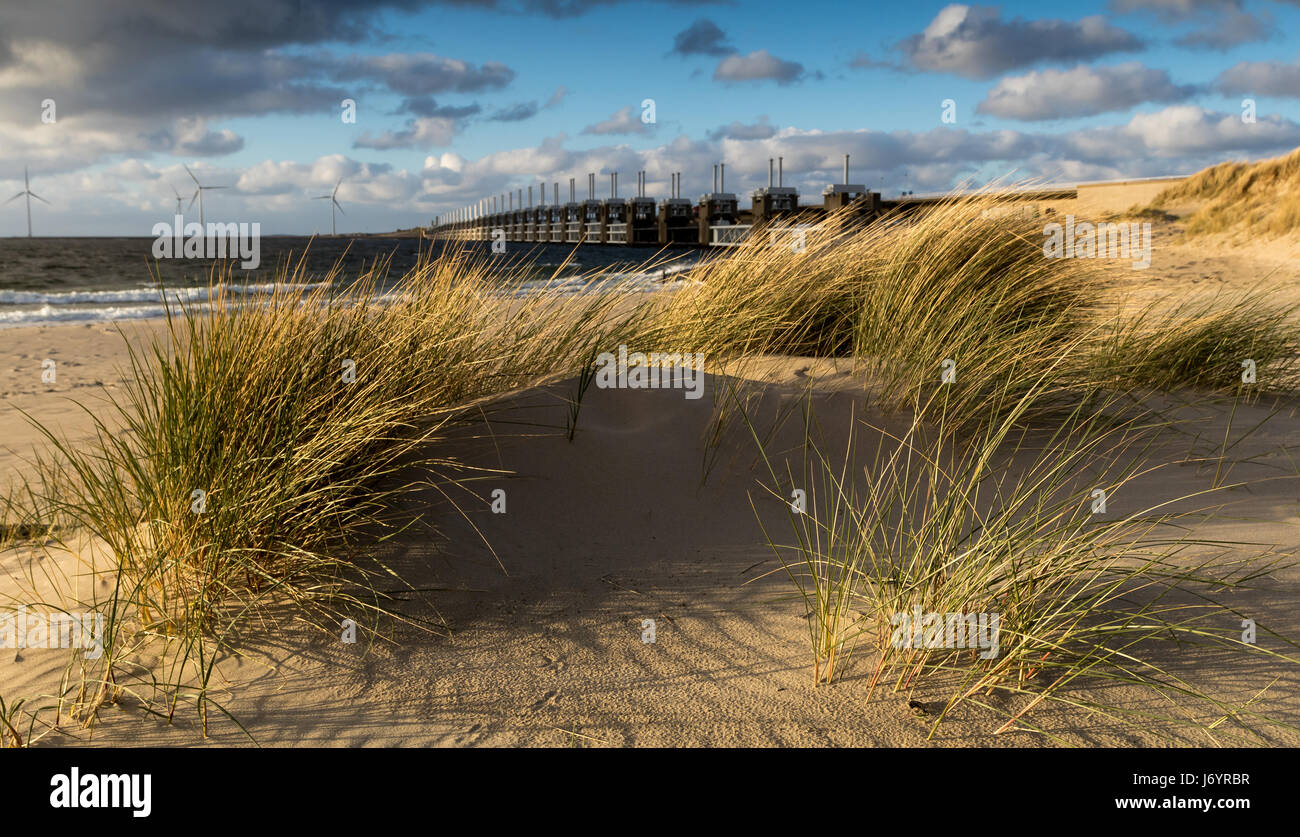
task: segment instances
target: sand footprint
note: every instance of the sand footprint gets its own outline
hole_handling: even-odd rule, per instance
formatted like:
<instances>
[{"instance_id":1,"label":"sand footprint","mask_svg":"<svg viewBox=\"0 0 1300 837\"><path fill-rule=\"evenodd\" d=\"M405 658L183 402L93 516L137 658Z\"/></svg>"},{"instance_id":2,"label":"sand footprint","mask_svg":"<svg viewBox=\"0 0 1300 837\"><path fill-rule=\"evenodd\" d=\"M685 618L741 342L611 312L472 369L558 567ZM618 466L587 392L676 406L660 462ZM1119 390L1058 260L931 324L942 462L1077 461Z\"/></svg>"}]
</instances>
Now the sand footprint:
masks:
<instances>
[{"instance_id":1,"label":"sand footprint","mask_svg":"<svg viewBox=\"0 0 1300 837\"><path fill-rule=\"evenodd\" d=\"M531 711L538 711L546 708L555 706L560 694L560 689L552 689L538 701L531 706Z\"/></svg>"},{"instance_id":2,"label":"sand footprint","mask_svg":"<svg viewBox=\"0 0 1300 837\"><path fill-rule=\"evenodd\" d=\"M478 734L483 726L481 723L476 723L458 737L455 743L458 745L463 745L467 743L476 743L480 737Z\"/></svg>"}]
</instances>

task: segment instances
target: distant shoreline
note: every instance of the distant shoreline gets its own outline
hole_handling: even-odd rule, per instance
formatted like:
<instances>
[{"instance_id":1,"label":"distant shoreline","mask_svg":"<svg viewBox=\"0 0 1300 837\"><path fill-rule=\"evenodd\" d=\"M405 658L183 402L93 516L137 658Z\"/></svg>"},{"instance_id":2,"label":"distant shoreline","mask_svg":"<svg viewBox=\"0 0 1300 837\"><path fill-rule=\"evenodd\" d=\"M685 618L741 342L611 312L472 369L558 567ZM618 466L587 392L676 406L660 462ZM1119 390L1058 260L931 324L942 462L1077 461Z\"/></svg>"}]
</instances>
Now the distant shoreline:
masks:
<instances>
[{"instance_id":1,"label":"distant shoreline","mask_svg":"<svg viewBox=\"0 0 1300 837\"><path fill-rule=\"evenodd\" d=\"M262 234L261 238L300 239L370 239L379 238L402 239L423 239L423 228L414 228L381 233L366 233L342 234L333 236L320 234L294 234L272 233ZM0 240L95 240L127 240L132 239L153 240L156 236L148 235L113 235L77 236L73 235L61 236L34 236L30 239L22 234L15 236L0 236Z\"/></svg>"}]
</instances>

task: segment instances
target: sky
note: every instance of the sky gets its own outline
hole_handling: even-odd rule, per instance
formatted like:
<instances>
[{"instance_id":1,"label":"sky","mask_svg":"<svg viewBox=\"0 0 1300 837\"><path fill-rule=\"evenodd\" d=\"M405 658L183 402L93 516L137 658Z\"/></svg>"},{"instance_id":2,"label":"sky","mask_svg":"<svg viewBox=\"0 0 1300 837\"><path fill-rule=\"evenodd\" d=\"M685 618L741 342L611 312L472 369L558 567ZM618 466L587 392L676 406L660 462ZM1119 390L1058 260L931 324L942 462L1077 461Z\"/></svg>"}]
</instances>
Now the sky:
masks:
<instances>
[{"instance_id":1,"label":"sky","mask_svg":"<svg viewBox=\"0 0 1300 837\"><path fill-rule=\"evenodd\" d=\"M1185 174L1225 160L1271 157L1300 146L1300 0L1102 0L1061 4L1018 2L989 5L912 2L623 2L619 0L227 0L43 0L0 7L0 201L23 190L24 166L30 170L33 221L35 235L145 236L175 214L179 192L188 220L198 220L194 181L223 188L204 192L205 221L260 223L262 235L329 232L329 200L312 200L338 187L338 232L377 232L417 226L488 196L560 182L562 200L573 176L584 199L588 172L597 173L597 198L608 195L608 173L618 171L620 196L630 195L643 168L650 196L667 196L671 172L681 171L685 197L711 191L713 163L726 163L727 189L742 196L767 183L768 158L784 156L785 182L815 204L824 185L841 181L843 154L851 154L851 180L890 197L1005 179L1055 183ZM0 237L26 234L24 199L0 205Z\"/></svg>"}]
</instances>

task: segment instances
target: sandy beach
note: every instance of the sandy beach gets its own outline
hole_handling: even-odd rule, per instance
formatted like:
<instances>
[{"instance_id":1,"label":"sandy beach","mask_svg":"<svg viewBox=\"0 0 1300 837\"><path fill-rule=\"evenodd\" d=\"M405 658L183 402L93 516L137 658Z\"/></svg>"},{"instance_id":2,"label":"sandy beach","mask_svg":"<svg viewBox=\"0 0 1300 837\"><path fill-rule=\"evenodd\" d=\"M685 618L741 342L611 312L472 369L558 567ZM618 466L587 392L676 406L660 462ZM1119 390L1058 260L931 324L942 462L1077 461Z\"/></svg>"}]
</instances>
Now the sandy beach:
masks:
<instances>
[{"instance_id":1,"label":"sandy beach","mask_svg":"<svg viewBox=\"0 0 1300 837\"><path fill-rule=\"evenodd\" d=\"M757 525L759 518L779 533L785 510L755 487L761 475L753 439L732 426L718 445L709 444L711 399L689 400L676 391L591 390L585 398L574 441L565 438L567 382L518 394L491 405L485 421L459 429L451 449L468 463L503 472L469 484L480 501L464 516L436 493L410 501L421 523L385 545L374 557L402 579L392 590L408 623L390 622L381 640L347 645L283 613L244 637L240 653L220 659L213 697L239 721L215 718L204 741L191 713L179 712L172 726L144 714L130 696L104 708L93 731L66 724L40 743L133 745L296 746L1103 746L1214 745L1215 736L1151 722L1148 728L1120 727L1096 712L1054 704L1034 711L1031 721L1047 734L1014 729L999 735L1000 715L964 704L930 735L944 693L924 685L910 694L870 688L871 652L865 649L831 687L813 685L808 655L807 611ZM124 336L108 325L69 325L0 329L1 475L27 474L25 459L40 440L22 412L77 439L91 432L87 409L123 386ZM1243 542L1284 553L1300 546L1300 416L1289 404L1234 449L1228 506L1196 532L1200 538ZM1286 300L1300 300L1300 266L1286 242L1245 250L1173 242L1177 229L1161 228L1150 271L1123 271L1117 282L1135 299L1254 287L1263 280ZM803 432L790 410L810 398L821 426L836 440L866 401L845 360L766 356L747 371L775 450L793 450ZM1291 665L1172 647L1160 651L1159 663L1222 699L1300 725L1300 673ZM1230 594L1232 607L1285 636L1300 636L1300 570L1291 566ZM7 695L54 695L68 657L59 651L30 649L0 659L0 680ZM1129 497L1179 496L1215 476L1203 463L1165 466L1133 484ZM1275 409L1262 403L1235 411L1203 406L1202 436L1181 451L1214 446L1227 425L1251 427ZM1161 705L1149 692L1116 684L1105 687L1105 703L1158 714L1189 711L1208 724L1213 713ZM0 589L19 598L41 572L29 551L11 550L3 555ZM155 333L158 322L144 321L123 327L127 340ZM1271 726L1270 743L1296 747L1300 734ZM41 361L57 361L57 383L41 383ZM505 514L489 511L491 490L505 490Z\"/></svg>"}]
</instances>

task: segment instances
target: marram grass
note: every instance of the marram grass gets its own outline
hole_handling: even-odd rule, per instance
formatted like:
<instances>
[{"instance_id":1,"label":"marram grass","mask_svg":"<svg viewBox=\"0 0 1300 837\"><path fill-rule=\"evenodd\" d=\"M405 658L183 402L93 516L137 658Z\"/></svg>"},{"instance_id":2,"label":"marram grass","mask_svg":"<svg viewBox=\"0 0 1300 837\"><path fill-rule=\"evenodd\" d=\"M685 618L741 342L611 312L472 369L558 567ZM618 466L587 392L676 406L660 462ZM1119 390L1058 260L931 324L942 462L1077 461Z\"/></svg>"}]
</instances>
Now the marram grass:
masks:
<instances>
[{"instance_id":1,"label":"marram grass","mask_svg":"<svg viewBox=\"0 0 1300 837\"><path fill-rule=\"evenodd\" d=\"M379 583L385 569L357 560L369 545L417 522L399 516L401 496L433 487L451 498L471 475L461 463L438 457L435 448L444 431L480 400L572 372L615 298L606 295L510 298L511 277L490 276L486 261L461 253L422 266L406 277L399 296L381 301L374 273L339 292L329 283L287 282L268 299L251 304L217 287L208 306L172 309L161 338L142 348L129 344L130 373L125 391L89 413L96 433L89 445L48 434L49 451L37 462L48 490L33 503L64 532L90 535L110 559L114 592L98 606L106 615L105 655L83 680L67 711L90 718L99 705L142 688L136 677L122 683L135 655L147 646L164 677L146 684L160 695L168 717L182 698L195 700L206 725L213 663L239 627L287 604L320 626L337 625L342 614L387 613Z\"/></svg>"},{"instance_id":2,"label":"marram grass","mask_svg":"<svg viewBox=\"0 0 1300 837\"><path fill-rule=\"evenodd\" d=\"M537 384L577 379L567 432L576 432L593 356L621 344L704 354L709 371L736 382L754 358L776 354L842 357L852 362L878 409L912 423L871 482L859 487L825 452L809 451L809 468L823 486L799 540L808 575L792 574L818 612L812 636L815 678L832 681L857 644L880 650L879 627L861 616L910 605L1008 607L1007 656L991 664L925 654L885 654L878 678L905 685L938 671L969 678L956 702L1051 679L1037 700L1067 699L1073 675L1114 667L1127 652L1099 643L1099 628L1079 617L1086 608L1145 624L1157 610L1126 611L1114 591L1166 580L1171 571L1161 560L1104 565L1107 583L1068 595L1066 581L1086 577L1097 544L1133 546L1142 527L1082 528L1066 486L1069 467L1132 435L1131 420L1114 418L1115 393L1202 387L1228 391L1235 356L1249 352L1273 390L1293 393L1294 325L1290 313L1252 304L1115 317L1104 272L1088 261L1044 259L1040 230L1022 219L988 216L991 196L944 203L923 216L867 226L835 215L796 246L745 245L705 259L667 294L634 294L595 273L586 293L518 295L535 270L463 248L424 262L386 291L380 266L340 288L339 275L307 287L299 269L285 271L279 291L256 303L216 287L209 305L172 308L157 341L129 348L129 385L107 404L89 408L96 432L89 442L49 435L37 478L6 496L3 544L40 548L40 537L74 550L93 540L112 591L94 605L106 614L105 657L79 669L45 715L91 722L100 706L129 694L164 718L190 703L207 724L215 660L238 649L242 634L287 611L332 633L341 614L369 613L372 637L393 613L383 588L401 580L375 559L375 544L423 521L402 512L402 497L434 487L454 504L472 501L475 472L443 454L439 442L453 425L475 419L500 396ZM1043 427L1054 428L1055 454L1018 484L1004 485L1000 451ZM743 398L718 402L717 421L752 424ZM979 557L958 567L940 556L968 552L974 524L983 527ZM24 729L10 700L3 741ZM878 549L915 559L887 570ZM900 521L899 510L919 502L923 512ZM947 360L956 379L940 384ZM980 506L996 496L1000 512Z\"/></svg>"}]
</instances>

